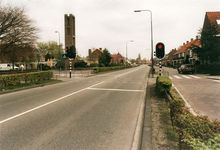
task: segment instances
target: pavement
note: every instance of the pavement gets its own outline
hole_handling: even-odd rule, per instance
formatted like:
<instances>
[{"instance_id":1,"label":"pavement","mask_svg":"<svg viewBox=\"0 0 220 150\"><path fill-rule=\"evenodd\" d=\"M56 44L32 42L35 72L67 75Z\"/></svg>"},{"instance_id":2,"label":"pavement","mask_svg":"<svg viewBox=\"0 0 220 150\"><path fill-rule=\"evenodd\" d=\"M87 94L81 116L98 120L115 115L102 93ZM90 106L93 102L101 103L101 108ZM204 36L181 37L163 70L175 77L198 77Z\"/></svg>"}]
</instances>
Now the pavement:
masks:
<instances>
[{"instance_id":1,"label":"pavement","mask_svg":"<svg viewBox=\"0 0 220 150\"><path fill-rule=\"evenodd\" d=\"M147 139L142 142L142 150L151 150L151 120L150 115L149 115L151 111L150 104L150 99L147 99L151 96L148 96L150 92L147 90L148 91L144 94L142 95L145 95L147 100L145 106L144 105L145 110L145 114L143 118L144 118L143 123L144 121L143 130L143 139ZM88 80L89 79L85 77L92 76L96 77L96 74L92 74L87 71L87 75L86 76L86 72L80 74L75 72L74 74L75 75L70 78L67 76L63 76L63 73L58 71L54 71L54 79L56 79L61 80L65 82L66 80L66 83L61 82L61 84L67 84L72 86L72 82L76 84L78 84L78 82L83 82L84 84L84 80ZM132 88L133 88L135 84L135 82L132 82L132 86L129 86L125 88L131 87ZM104 74L101 74L97 76L101 76L98 78L103 78ZM153 80L154 83L156 78L154 78L149 80L148 83L152 80ZM135 79L136 76L134 77L135 81L140 80L139 78ZM58 85L59 84L55 85L52 87L60 86ZM138 130L140 129L140 125L139 128L138 126L136 130ZM122 83L127 84L128 84L127 81ZM139 86L141 82L137 82L138 84ZM116 84L121 86L123 84ZM55 93L57 94L61 93L59 92ZM123 100L121 98L119 102ZM135 100L138 97L134 95L136 97ZM132 105L132 109L134 106L134 105ZM118 79L113 79L116 80L120 80ZM42 90L40 87L39 90ZM135 105L136 105L137 102L135 102ZM108 75L109 77L112 75ZM73 89L69 89L67 90L71 90ZM115 94L112 96L116 96ZM33 97L37 97L39 96L35 96ZM135 143L139 143L138 141ZM120 77L117 78L121 78L121 75ZM109 86L109 84L106 85ZM78 87L76 86L75 86L76 88ZM136 141L135 138L134 141ZM128 81L131 82L130 80ZM128 95L123 95L126 96ZM47 97L50 98L52 97ZM119 132L114 132L117 133ZM135 149L134 146L133 148ZM110 82L109 80L108 82ZM88 83L90 83L89 81ZM53 94L52 96L54 96ZM47 101L49 101L48 99ZM128 116L130 116L129 114ZM127 118L126 116L125 118ZM137 136L139 136L138 134ZM138 145L137 147L139 147ZM145 145L145 149L144 147ZM64 91L65 93L65 90ZM128 126L128 123L127 124ZM145 134L146 133L148 134Z\"/></svg>"}]
</instances>

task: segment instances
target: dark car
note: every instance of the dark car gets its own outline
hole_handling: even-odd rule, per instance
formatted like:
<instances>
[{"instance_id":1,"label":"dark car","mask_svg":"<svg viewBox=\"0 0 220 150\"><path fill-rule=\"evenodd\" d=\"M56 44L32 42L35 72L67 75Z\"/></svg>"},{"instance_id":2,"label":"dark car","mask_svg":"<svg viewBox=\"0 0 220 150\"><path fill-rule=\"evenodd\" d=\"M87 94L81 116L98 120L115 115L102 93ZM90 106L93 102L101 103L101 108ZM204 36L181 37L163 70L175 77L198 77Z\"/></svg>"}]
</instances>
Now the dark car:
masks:
<instances>
[{"instance_id":1,"label":"dark car","mask_svg":"<svg viewBox=\"0 0 220 150\"><path fill-rule=\"evenodd\" d=\"M195 69L193 65L189 64L185 64L181 65L178 69L178 72L181 73L191 73L189 72L194 73L195 71Z\"/></svg>"}]
</instances>

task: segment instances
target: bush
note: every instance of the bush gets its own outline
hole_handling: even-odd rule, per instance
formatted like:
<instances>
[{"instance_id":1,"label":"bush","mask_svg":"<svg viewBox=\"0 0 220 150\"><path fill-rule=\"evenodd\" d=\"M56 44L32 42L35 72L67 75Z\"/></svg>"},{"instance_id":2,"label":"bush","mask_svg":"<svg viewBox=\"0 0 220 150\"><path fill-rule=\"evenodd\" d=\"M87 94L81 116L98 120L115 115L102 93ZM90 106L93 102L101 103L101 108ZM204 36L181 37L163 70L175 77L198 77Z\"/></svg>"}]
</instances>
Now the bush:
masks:
<instances>
[{"instance_id":1,"label":"bush","mask_svg":"<svg viewBox=\"0 0 220 150\"><path fill-rule=\"evenodd\" d=\"M159 93L161 93L161 94L165 92L166 91L170 91L172 86L172 82L170 78L167 76L157 76L156 83L156 87Z\"/></svg>"},{"instance_id":2,"label":"bush","mask_svg":"<svg viewBox=\"0 0 220 150\"><path fill-rule=\"evenodd\" d=\"M209 71L210 75L220 75L220 62L214 62L209 65L210 67L209 66Z\"/></svg>"},{"instance_id":3,"label":"bush","mask_svg":"<svg viewBox=\"0 0 220 150\"><path fill-rule=\"evenodd\" d=\"M105 65L101 63L97 66L101 67L105 67Z\"/></svg>"},{"instance_id":4,"label":"bush","mask_svg":"<svg viewBox=\"0 0 220 150\"><path fill-rule=\"evenodd\" d=\"M86 68L87 67L87 63L83 61L79 61L81 62L75 62L74 67L77 68Z\"/></svg>"},{"instance_id":5,"label":"bush","mask_svg":"<svg viewBox=\"0 0 220 150\"><path fill-rule=\"evenodd\" d=\"M21 83L21 81L30 82L40 81L44 80L48 80L53 77L53 72L49 71L43 71L41 72L36 72L20 74L5 75L1 75L0 78L0 86L2 87L7 86L16 85Z\"/></svg>"},{"instance_id":6,"label":"bush","mask_svg":"<svg viewBox=\"0 0 220 150\"><path fill-rule=\"evenodd\" d=\"M179 149L188 149L190 146L190 149L197 150L201 149L202 150L207 148L208 149L218 149L220 145L219 134L220 136L220 122L216 120L212 121L209 120L207 116L193 116L188 110L185 106L185 102L181 99L175 97L169 101L170 103L170 113L174 130L179 134Z\"/></svg>"}]
</instances>

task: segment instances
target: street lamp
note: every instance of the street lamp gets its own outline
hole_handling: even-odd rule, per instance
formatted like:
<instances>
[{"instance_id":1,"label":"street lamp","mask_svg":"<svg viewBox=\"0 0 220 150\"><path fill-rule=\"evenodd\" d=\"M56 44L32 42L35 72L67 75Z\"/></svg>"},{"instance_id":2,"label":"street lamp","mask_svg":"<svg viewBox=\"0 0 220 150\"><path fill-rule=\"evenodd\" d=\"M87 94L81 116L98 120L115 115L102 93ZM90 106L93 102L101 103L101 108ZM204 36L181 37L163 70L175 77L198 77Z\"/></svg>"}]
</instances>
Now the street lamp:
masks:
<instances>
[{"instance_id":1,"label":"street lamp","mask_svg":"<svg viewBox=\"0 0 220 150\"><path fill-rule=\"evenodd\" d=\"M127 43L129 42L133 42L133 40L128 40L130 41L126 41L126 58L128 58L127 55ZM126 61L126 66L127 64L127 59Z\"/></svg>"},{"instance_id":2,"label":"street lamp","mask_svg":"<svg viewBox=\"0 0 220 150\"><path fill-rule=\"evenodd\" d=\"M148 11L150 12L151 16L151 54L152 68L152 78L153 76L153 35L152 22L152 12L149 10L135 10L134 12Z\"/></svg>"},{"instance_id":3,"label":"street lamp","mask_svg":"<svg viewBox=\"0 0 220 150\"><path fill-rule=\"evenodd\" d=\"M55 33L59 33L59 74L60 76L61 65L60 52L60 32L59 31L55 31Z\"/></svg>"}]
</instances>

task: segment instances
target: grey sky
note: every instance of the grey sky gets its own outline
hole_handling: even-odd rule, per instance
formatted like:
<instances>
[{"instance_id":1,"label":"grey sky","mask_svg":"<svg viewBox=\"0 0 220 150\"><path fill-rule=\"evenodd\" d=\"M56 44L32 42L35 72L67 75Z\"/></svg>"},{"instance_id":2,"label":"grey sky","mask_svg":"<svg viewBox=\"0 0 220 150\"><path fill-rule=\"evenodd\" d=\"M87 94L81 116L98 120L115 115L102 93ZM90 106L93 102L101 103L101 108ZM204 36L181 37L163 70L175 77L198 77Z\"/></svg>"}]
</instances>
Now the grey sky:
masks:
<instances>
[{"instance_id":1,"label":"grey sky","mask_svg":"<svg viewBox=\"0 0 220 150\"><path fill-rule=\"evenodd\" d=\"M171 50L180 46L185 42L193 38L195 39L199 29L202 28L205 16L205 12L212 11L220 11L220 0L29 0L3 0L3 3L11 2L16 5L25 5L30 17L37 21L37 27L41 28L40 39L39 41L47 41L52 40L58 42L59 38L55 31L60 31L60 39L61 43L64 43L64 14L71 14L75 15L76 21L76 48L81 56L88 56L88 49L93 47L98 48L107 48L112 53L120 52L124 57L126 53L126 41L130 40L134 40L134 42L128 44L128 58L137 58L140 52L142 59L145 58L150 59L151 51L150 16L150 12L143 12L135 13L134 10L144 10L148 9L152 11L153 17L153 49L155 49L155 45L159 42L163 42L167 53Z\"/></svg>"}]
</instances>

